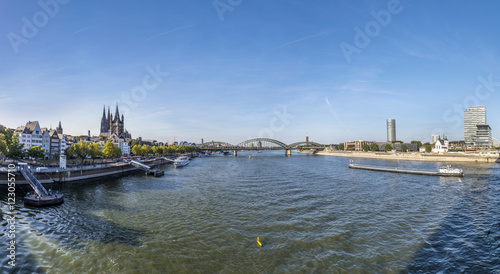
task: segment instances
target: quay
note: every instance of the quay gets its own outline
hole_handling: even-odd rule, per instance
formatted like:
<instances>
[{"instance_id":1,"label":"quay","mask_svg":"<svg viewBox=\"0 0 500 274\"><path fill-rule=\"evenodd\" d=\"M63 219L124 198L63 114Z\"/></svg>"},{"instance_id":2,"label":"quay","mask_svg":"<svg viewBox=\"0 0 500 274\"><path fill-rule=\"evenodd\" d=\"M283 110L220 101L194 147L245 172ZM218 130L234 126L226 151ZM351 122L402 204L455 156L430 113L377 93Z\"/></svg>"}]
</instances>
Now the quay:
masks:
<instances>
[{"instance_id":1,"label":"quay","mask_svg":"<svg viewBox=\"0 0 500 274\"><path fill-rule=\"evenodd\" d=\"M117 162L119 163L105 164L100 164L77 167L69 167L64 169L58 168L47 168L43 167L31 169L32 174L41 184L49 184L69 182L74 182L97 179L106 178L120 177L146 170L151 174L157 176L161 176L161 170L151 169L136 166L128 162ZM140 163L151 168L167 164L171 164L173 160L164 157L146 160L145 160ZM7 168L0 168L0 185L8 184ZM29 183L19 171L15 171L16 184L23 185L23 184L28 185Z\"/></svg>"},{"instance_id":2,"label":"quay","mask_svg":"<svg viewBox=\"0 0 500 274\"><path fill-rule=\"evenodd\" d=\"M445 153L441 154L431 153L399 153L377 152L340 151L334 151L324 150L316 153L316 155L329 156L333 156L355 158L377 159L386 160L399 160L412 161L435 162L466 162L489 163L500 163L500 155L497 153Z\"/></svg>"},{"instance_id":3,"label":"quay","mask_svg":"<svg viewBox=\"0 0 500 274\"><path fill-rule=\"evenodd\" d=\"M358 169L374 171L388 172L397 173L411 174L418 175L439 176L452 177L464 177L462 170L449 168L449 166L446 168L442 168L438 171L417 170L407 169L391 168L371 166L362 166L355 164L349 164L348 167L354 169Z\"/></svg>"}]
</instances>

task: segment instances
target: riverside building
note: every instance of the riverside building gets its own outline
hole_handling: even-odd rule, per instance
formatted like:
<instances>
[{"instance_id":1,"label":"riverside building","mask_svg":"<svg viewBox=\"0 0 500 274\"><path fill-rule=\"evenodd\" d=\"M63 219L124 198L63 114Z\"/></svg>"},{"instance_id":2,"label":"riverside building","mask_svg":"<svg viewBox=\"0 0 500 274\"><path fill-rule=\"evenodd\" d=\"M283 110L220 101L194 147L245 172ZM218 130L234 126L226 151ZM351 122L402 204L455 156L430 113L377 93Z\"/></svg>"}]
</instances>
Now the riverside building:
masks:
<instances>
[{"instance_id":1,"label":"riverside building","mask_svg":"<svg viewBox=\"0 0 500 274\"><path fill-rule=\"evenodd\" d=\"M491 149L492 147L491 127L487 124L486 119L486 110L485 106L476 106L470 107L464 111L464 140L467 147L477 149Z\"/></svg>"}]
</instances>

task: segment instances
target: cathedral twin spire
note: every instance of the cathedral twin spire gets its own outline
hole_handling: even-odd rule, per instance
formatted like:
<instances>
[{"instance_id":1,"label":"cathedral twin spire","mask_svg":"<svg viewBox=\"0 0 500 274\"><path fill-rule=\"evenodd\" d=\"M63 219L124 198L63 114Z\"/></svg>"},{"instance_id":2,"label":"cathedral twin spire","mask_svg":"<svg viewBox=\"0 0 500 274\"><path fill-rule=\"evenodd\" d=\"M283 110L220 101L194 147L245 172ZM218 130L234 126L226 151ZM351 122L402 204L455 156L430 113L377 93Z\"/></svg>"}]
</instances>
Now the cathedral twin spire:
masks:
<instances>
[{"instance_id":1,"label":"cathedral twin spire","mask_svg":"<svg viewBox=\"0 0 500 274\"><path fill-rule=\"evenodd\" d=\"M121 119L119 113L118 105L116 105L116 109L114 117L112 116L110 111L110 107L108 105L108 113L106 118L106 112L105 107L104 105L103 112L103 116L101 120L101 129L100 131L101 135L106 135L110 136L114 133L118 136L120 136L124 131L124 117L122 113Z\"/></svg>"}]
</instances>

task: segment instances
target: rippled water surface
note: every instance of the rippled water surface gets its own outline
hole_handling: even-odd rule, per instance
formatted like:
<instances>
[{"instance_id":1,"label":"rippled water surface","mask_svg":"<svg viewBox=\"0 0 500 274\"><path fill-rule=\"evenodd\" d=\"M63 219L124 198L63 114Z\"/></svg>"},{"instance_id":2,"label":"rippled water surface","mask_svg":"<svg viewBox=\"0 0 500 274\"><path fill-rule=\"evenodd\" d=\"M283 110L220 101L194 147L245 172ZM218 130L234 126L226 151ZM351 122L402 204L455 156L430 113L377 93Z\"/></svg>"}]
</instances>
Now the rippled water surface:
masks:
<instances>
[{"instance_id":1,"label":"rippled water surface","mask_svg":"<svg viewBox=\"0 0 500 274\"><path fill-rule=\"evenodd\" d=\"M64 185L61 190L65 195L65 203L57 207L41 208L25 208L20 199L25 190L17 188L18 199L14 214L16 218L16 269L7 266L8 256L1 257L3 271L71 273L106 271L113 273L161 272L219 272L223 273L342 272L500 272L500 164L484 164L454 165L464 169L467 175L463 178L444 178L347 169L348 158L299 155L284 157L281 152L239 153L240 157L218 156L195 159L187 167L176 169L165 165L165 177L145 177L141 174L115 179ZM395 161L355 160L363 164L435 169L443 164ZM3 219L0 232L3 254L8 246L7 192L5 184L1 190ZM264 245L260 248L256 241L257 236Z\"/></svg>"}]
</instances>

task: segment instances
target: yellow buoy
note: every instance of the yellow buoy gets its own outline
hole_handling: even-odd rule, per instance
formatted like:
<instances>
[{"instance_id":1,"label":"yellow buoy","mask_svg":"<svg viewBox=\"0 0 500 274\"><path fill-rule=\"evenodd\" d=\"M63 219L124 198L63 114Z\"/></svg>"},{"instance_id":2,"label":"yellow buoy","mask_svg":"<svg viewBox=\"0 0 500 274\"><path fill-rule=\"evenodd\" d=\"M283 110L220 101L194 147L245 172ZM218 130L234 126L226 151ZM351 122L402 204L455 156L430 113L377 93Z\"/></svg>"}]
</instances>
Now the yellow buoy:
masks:
<instances>
[{"instance_id":1,"label":"yellow buoy","mask_svg":"<svg viewBox=\"0 0 500 274\"><path fill-rule=\"evenodd\" d=\"M259 246L262 246L261 242L259 241L259 237L257 237L257 242Z\"/></svg>"}]
</instances>

